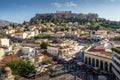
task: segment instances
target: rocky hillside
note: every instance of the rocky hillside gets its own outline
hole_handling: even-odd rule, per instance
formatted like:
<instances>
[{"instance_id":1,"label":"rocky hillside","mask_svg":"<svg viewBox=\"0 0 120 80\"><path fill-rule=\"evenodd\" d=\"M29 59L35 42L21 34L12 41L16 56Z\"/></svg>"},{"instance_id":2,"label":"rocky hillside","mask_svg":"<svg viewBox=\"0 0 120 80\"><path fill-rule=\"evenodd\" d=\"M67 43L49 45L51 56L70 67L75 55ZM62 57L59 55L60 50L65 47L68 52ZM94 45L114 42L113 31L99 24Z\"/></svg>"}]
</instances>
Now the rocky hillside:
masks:
<instances>
[{"instance_id":1,"label":"rocky hillside","mask_svg":"<svg viewBox=\"0 0 120 80\"><path fill-rule=\"evenodd\" d=\"M79 21L77 22L82 21L99 21L100 19L98 15L99 14L91 13L86 14L80 13L75 13L69 12L71 13L67 12L68 13L64 12L59 13L55 12L57 13L48 13L40 14L36 14L35 17L34 17L30 20L31 24L33 22L35 22L42 19L43 20L44 18L44 21L49 21L53 22L57 20L57 19L61 19L67 21L73 21L71 22Z\"/></svg>"}]
</instances>

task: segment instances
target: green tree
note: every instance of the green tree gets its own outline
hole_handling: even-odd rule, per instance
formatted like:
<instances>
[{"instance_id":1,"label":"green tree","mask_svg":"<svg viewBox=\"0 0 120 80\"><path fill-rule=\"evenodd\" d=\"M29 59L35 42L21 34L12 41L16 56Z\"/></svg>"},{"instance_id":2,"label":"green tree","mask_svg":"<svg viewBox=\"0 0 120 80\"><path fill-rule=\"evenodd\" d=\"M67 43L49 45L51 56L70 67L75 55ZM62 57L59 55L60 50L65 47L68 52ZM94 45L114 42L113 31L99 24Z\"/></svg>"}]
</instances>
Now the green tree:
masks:
<instances>
[{"instance_id":1,"label":"green tree","mask_svg":"<svg viewBox=\"0 0 120 80\"><path fill-rule=\"evenodd\" d=\"M116 35L115 40L120 41L120 35L118 36L117 37Z\"/></svg>"},{"instance_id":2,"label":"green tree","mask_svg":"<svg viewBox=\"0 0 120 80\"><path fill-rule=\"evenodd\" d=\"M41 49L47 49L47 46L49 46L49 42L48 41L44 42L44 40L40 45Z\"/></svg>"},{"instance_id":3,"label":"green tree","mask_svg":"<svg viewBox=\"0 0 120 80\"><path fill-rule=\"evenodd\" d=\"M0 34L0 38L5 38L8 37L4 34Z\"/></svg>"},{"instance_id":4,"label":"green tree","mask_svg":"<svg viewBox=\"0 0 120 80\"><path fill-rule=\"evenodd\" d=\"M3 28L3 26L0 26L0 30L4 29Z\"/></svg>"},{"instance_id":5,"label":"green tree","mask_svg":"<svg viewBox=\"0 0 120 80\"><path fill-rule=\"evenodd\" d=\"M52 37L48 34L40 34L34 37L36 39L46 38L48 38Z\"/></svg>"},{"instance_id":6,"label":"green tree","mask_svg":"<svg viewBox=\"0 0 120 80\"><path fill-rule=\"evenodd\" d=\"M3 26L3 29L8 29L8 26Z\"/></svg>"},{"instance_id":7,"label":"green tree","mask_svg":"<svg viewBox=\"0 0 120 80\"><path fill-rule=\"evenodd\" d=\"M47 32L47 28L42 28L42 32Z\"/></svg>"},{"instance_id":8,"label":"green tree","mask_svg":"<svg viewBox=\"0 0 120 80\"><path fill-rule=\"evenodd\" d=\"M30 30L29 26L26 26L24 30L26 31L30 31Z\"/></svg>"},{"instance_id":9,"label":"green tree","mask_svg":"<svg viewBox=\"0 0 120 80\"><path fill-rule=\"evenodd\" d=\"M61 28L61 31L65 31L65 28Z\"/></svg>"},{"instance_id":10,"label":"green tree","mask_svg":"<svg viewBox=\"0 0 120 80\"><path fill-rule=\"evenodd\" d=\"M23 30L19 28L20 29L17 29L16 33L23 32Z\"/></svg>"},{"instance_id":11,"label":"green tree","mask_svg":"<svg viewBox=\"0 0 120 80\"><path fill-rule=\"evenodd\" d=\"M25 21L24 20L23 25L28 25L29 22Z\"/></svg>"},{"instance_id":12,"label":"green tree","mask_svg":"<svg viewBox=\"0 0 120 80\"><path fill-rule=\"evenodd\" d=\"M12 73L15 75L19 75L25 77L25 76L30 74L35 73L35 68L29 61L25 61L21 59L17 59L19 60L15 60L11 61L4 66L6 66L10 67L12 69Z\"/></svg>"},{"instance_id":13,"label":"green tree","mask_svg":"<svg viewBox=\"0 0 120 80\"><path fill-rule=\"evenodd\" d=\"M75 31L77 29L74 27L73 26L72 31Z\"/></svg>"},{"instance_id":14,"label":"green tree","mask_svg":"<svg viewBox=\"0 0 120 80\"><path fill-rule=\"evenodd\" d=\"M14 43L18 43L18 40L14 39L13 42Z\"/></svg>"}]
</instances>

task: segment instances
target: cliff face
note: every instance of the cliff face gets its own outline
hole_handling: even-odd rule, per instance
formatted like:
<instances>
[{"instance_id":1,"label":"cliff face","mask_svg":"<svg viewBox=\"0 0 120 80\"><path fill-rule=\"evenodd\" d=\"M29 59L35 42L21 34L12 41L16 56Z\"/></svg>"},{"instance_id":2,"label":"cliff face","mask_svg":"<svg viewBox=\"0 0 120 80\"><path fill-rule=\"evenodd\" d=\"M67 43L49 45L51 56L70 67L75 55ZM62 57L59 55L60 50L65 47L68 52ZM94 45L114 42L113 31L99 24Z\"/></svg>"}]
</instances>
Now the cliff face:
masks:
<instances>
[{"instance_id":1,"label":"cliff face","mask_svg":"<svg viewBox=\"0 0 120 80\"><path fill-rule=\"evenodd\" d=\"M31 22L36 20L43 19L51 19L49 18L56 19L56 18L68 20L69 19L70 20L74 19L75 20L83 20L92 21L96 21L100 19L98 16L98 14L90 13L86 14L80 13L79 14L75 13L64 13L60 12L62 13L51 13L39 14L35 14L37 15L30 20Z\"/></svg>"}]
</instances>

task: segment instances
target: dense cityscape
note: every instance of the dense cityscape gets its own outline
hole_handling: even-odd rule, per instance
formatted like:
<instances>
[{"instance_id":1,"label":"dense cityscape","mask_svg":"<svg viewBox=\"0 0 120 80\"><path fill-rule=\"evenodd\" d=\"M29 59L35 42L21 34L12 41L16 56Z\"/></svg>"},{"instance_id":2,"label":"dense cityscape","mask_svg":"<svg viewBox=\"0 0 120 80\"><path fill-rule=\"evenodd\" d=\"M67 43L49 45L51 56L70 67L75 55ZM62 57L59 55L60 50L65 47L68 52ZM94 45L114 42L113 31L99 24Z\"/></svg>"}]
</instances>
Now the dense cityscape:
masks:
<instances>
[{"instance_id":1,"label":"dense cityscape","mask_svg":"<svg viewBox=\"0 0 120 80\"><path fill-rule=\"evenodd\" d=\"M120 80L120 21L113 21L99 16L99 14L95 13L76 13L71 11L73 10L57 10L56 12L40 13L36 13L34 17L31 17L29 21L26 21L26 20L21 23L14 22L10 22L6 20L0 20L0 80ZM78 5L72 2L65 4L67 5L66 7L75 7ZM58 8L64 7L66 6L56 3L52 4L53 5L54 5ZM25 9L26 6L21 7Z\"/></svg>"}]
</instances>

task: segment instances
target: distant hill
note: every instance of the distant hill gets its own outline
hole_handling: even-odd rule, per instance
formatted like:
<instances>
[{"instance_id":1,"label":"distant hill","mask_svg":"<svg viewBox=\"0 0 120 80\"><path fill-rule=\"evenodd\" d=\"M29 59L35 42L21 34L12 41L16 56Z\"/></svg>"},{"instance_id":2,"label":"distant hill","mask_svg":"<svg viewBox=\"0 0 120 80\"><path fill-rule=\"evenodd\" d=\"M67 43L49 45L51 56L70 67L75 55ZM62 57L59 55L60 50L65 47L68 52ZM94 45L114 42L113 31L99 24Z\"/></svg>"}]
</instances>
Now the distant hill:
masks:
<instances>
[{"instance_id":1,"label":"distant hill","mask_svg":"<svg viewBox=\"0 0 120 80\"><path fill-rule=\"evenodd\" d=\"M18 25L18 23L16 23L4 20L0 20L0 26L6 26L10 24Z\"/></svg>"},{"instance_id":2,"label":"distant hill","mask_svg":"<svg viewBox=\"0 0 120 80\"><path fill-rule=\"evenodd\" d=\"M0 20L0 26L5 26L10 24L11 22L3 20Z\"/></svg>"}]
</instances>

